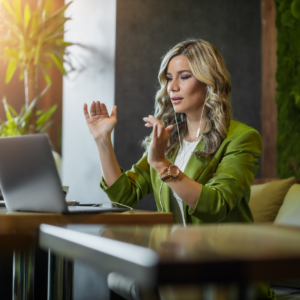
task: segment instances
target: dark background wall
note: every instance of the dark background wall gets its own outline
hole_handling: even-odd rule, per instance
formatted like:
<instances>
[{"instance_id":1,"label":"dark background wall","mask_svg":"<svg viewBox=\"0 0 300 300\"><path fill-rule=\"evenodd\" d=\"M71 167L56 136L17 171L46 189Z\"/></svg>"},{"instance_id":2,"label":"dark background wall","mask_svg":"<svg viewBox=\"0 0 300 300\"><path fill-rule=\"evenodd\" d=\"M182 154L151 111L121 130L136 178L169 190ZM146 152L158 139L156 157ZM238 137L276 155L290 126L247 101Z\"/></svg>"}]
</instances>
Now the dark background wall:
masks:
<instances>
[{"instance_id":1,"label":"dark background wall","mask_svg":"<svg viewBox=\"0 0 300 300\"><path fill-rule=\"evenodd\" d=\"M234 118L261 131L261 4L260 0L245 1L241 0L164 0L118 0L117 6L116 68L115 79L115 100L118 107L118 124L115 130L115 150L119 164L127 170L140 159L144 150L139 145L142 139L151 132L145 127L142 118L154 112L154 98L158 83L157 76L162 56L177 43L189 37L200 38L210 41L218 48L225 60L232 77L232 106ZM156 210L152 195L147 197L139 203L139 208Z\"/></svg>"}]
</instances>

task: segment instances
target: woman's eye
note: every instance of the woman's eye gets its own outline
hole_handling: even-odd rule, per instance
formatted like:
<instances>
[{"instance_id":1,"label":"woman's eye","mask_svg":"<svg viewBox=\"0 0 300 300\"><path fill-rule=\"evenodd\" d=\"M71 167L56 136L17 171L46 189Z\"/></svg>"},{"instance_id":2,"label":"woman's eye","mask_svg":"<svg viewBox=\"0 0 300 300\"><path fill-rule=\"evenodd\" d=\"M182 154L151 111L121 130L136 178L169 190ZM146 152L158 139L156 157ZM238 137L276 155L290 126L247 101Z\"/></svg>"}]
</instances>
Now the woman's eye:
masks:
<instances>
[{"instance_id":1,"label":"woman's eye","mask_svg":"<svg viewBox=\"0 0 300 300\"><path fill-rule=\"evenodd\" d=\"M167 81L171 81L173 79L168 77L167 76Z\"/></svg>"},{"instance_id":2,"label":"woman's eye","mask_svg":"<svg viewBox=\"0 0 300 300\"><path fill-rule=\"evenodd\" d=\"M185 80L191 77L192 76L182 76L181 79L184 80Z\"/></svg>"}]
</instances>

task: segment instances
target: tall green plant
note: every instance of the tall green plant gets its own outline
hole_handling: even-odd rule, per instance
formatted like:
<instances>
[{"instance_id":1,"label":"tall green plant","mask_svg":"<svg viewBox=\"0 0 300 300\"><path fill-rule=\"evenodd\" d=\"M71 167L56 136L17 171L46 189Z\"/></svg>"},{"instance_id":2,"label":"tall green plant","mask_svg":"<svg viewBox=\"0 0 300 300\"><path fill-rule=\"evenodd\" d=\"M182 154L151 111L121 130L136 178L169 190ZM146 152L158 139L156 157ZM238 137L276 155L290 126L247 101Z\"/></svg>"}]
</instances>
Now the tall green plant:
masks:
<instances>
[{"instance_id":1,"label":"tall green plant","mask_svg":"<svg viewBox=\"0 0 300 300\"><path fill-rule=\"evenodd\" d=\"M8 62L6 74L6 83L9 83L16 70L19 69L19 76L20 80L24 80L25 94L25 106L23 110L27 110L35 98L34 105L30 110L29 123L26 133L32 133L37 131L36 118L36 105L40 98L38 91L38 78L40 73L43 74L49 88L51 84L51 79L47 71L47 68L55 65L63 75L66 74L64 63L70 64L68 60L69 53L66 48L72 44L64 41L63 37L64 31L64 24L69 18L64 17L64 12L71 3L65 5L55 12L51 13L52 0L39 0L35 10L31 11L29 4L25 4L25 7L22 13L21 0L13 0L11 6L7 0L0 0L0 48L3 59Z\"/></svg>"},{"instance_id":2,"label":"tall green plant","mask_svg":"<svg viewBox=\"0 0 300 300\"><path fill-rule=\"evenodd\" d=\"M277 87L276 99L278 111L278 119L277 124L278 128L277 147L277 162L278 174L280 178L286 178L292 176L300 178L300 0L275 0L276 6L277 48L277 69L276 73Z\"/></svg>"}]
</instances>

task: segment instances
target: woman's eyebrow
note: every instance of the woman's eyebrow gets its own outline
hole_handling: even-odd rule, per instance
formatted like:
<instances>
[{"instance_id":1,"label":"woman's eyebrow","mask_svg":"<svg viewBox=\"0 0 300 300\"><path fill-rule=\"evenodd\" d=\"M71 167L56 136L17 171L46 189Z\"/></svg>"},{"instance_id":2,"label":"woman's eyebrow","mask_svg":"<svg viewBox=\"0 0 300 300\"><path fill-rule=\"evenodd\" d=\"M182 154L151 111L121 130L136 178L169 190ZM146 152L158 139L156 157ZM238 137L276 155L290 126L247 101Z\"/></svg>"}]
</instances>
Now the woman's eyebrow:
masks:
<instances>
[{"instance_id":1,"label":"woman's eyebrow","mask_svg":"<svg viewBox=\"0 0 300 300\"><path fill-rule=\"evenodd\" d=\"M186 72L192 73L190 72L192 71L186 70L182 70L177 72L179 74ZM166 73L166 75L171 75L169 76L173 75L170 73Z\"/></svg>"}]
</instances>

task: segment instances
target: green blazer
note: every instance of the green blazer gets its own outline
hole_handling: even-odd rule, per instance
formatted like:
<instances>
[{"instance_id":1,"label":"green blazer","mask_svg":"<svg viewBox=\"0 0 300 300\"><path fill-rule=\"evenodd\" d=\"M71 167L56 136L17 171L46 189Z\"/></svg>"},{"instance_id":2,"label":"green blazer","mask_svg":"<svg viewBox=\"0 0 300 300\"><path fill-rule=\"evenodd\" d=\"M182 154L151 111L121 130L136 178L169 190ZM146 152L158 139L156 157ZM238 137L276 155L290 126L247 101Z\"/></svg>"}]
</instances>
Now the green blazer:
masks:
<instances>
[{"instance_id":1,"label":"green blazer","mask_svg":"<svg viewBox=\"0 0 300 300\"><path fill-rule=\"evenodd\" d=\"M248 204L250 196L250 186L253 179L258 170L258 162L262 149L262 144L260 134L252 128L246 125L236 121L231 121L228 130L227 136L222 143L214 156L208 159L201 157L191 156L185 168L184 173L192 179L202 184L202 190L196 205L194 209L190 208L183 202L183 206L185 214L186 223L197 224L211 222L253 222L253 217ZM100 186L112 201L134 207L143 196L153 192L158 210L159 211L170 212L170 189L166 182L162 184L161 193L162 210L159 198L159 194L161 182L156 171L148 164L146 154L130 170L126 172L122 169L122 174L111 187L107 187L102 176ZM167 159L174 163L179 147L172 156L168 156ZM204 146L202 139L197 145L196 149L202 150Z\"/></svg>"}]
</instances>

